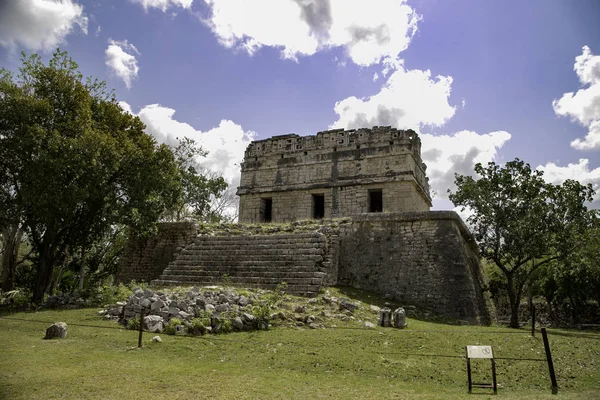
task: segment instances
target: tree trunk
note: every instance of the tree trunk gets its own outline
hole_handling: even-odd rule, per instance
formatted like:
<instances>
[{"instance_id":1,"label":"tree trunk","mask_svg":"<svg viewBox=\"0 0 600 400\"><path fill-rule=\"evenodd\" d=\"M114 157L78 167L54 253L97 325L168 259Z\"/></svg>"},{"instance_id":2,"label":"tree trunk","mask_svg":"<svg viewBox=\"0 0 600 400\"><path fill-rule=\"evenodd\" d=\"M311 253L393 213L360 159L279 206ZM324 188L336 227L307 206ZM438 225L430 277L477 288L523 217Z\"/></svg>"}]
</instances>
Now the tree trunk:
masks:
<instances>
[{"instance_id":1,"label":"tree trunk","mask_svg":"<svg viewBox=\"0 0 600 400\"><path fill-rule=\"evenodd\" d=\"M32 302L37 305L41 305L43 301L44 296L47 292L51 283L54 265L53 249L49 249L48 246L43 246L43 250L40 252L37 271L33 291Z\"/></svg>"},{"instance_id":2,"label":"tree trunk","mask_svg":"<svg viewBox=\"0 0 600 400\"><path fill-rule=\"evenodd\" d=\"M519 316L520 294L520 290L515 289L514 281L512 275L507 275L507 289L510 305L511 311L510 328L519 328Z\"/></svg>"},{"instance_id":3,"label":"tree trunk","mask_svg":"<svg viewBox=\"0 0 600 400\"><path fill-rule=\"evenodd\" d=\"M84 288L85 274L85 252L86 254L85 247L81 250L80 264L79 279L79 284L78 288L79 292L82 292Z\"/></svg>"},{"instance_id":4,"label":"tree trunk","mask_svg":"<svg viewBox=\"0 0 600 400\"><path fill-rule=\"evenodd\" d=\"M5 239L4 248L2 255L1 265L2 267L2 291L7 292L14 289L14 276L16 269L17 259L23 233L23 230L17 225L8 227L4 230L3 235Z\"/></svg>"}]
</instances>

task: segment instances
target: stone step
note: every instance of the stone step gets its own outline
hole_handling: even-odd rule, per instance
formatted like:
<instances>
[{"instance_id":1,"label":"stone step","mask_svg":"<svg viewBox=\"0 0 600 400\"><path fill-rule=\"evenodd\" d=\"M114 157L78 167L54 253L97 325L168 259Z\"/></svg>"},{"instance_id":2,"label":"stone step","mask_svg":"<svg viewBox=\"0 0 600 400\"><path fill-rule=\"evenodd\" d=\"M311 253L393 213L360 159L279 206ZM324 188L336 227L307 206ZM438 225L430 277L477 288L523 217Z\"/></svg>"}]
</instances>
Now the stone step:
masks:
<instances>
[{"instance_id":1,"label":"stone step","mask_svg":"<svg viewBox=\"0 0 600 400\"><path fill-rule=\"evenodd\" d=\"M222 280L196 281L190 281L182 282L175 280L165 280L159 279L151 281L151 285L160 287L167 286L192 285L197 286L208 286L218 284L223 282ZM308 296L313 296L319 293L322 285L288 285L286 291L293 294ZM265 283L256 285L244 281L242 284L249 287L257 287L272 290L276 289L281 282L270 284Z\"/></svg>"},{"instance_id":2,"label":"stone step","mask_svg":"<svg viewBox=\"0 0 600 400\"><path fill-rule=\"evenodd\" d=\"M322 282L322 278L300 278L278 277L259 277L255 276L247 277L238 277L232 276L225 279L221 276L205 276L201 277L189 275L171 275L167 276L161 276L161 279L182 282L211 281L230 281L234 283L266 284L277 284L285 281L289 286L296 285L320 285Z\"/></svg>"},{"instance_id":3,"label":"stone step","mask_svg":"<svg viewBox=\"0 0 600 400\"><path fill-rule=\"evenodd\" d=\"M202 270L180 269L169 269L164 272L161 277L182 275L202 277L203 276L216 276L221 277L225 275L238 278L247 277L270 277L293 278L309 278L318 277L322 278L326 273L315 271L294 271L296 270L286 271L269 270L241 269Z\"/></svg>"},{"instance_id":4,"label":"stone step","mask_svg":"<svg viewBox=\"0 0 600 400\"><path fill-rule=\"evenodd\" d=\"M241 259L254 259L258 257L265 259L271 259L275 260L280 259L302 259L308 257L314 258L317 257L321 257L325 254L322 250L318 251L311 251L285 250L281 251L275 250L255 250L249 251L240 250L200 251L190 251L178 253L175 257L183 259L191 259L200 257L205 258L219 258L224 259L228 258Z\"/></svg>"},{"instance_id":5,"label":"stone step","mask_svg":"<svg viewBox=\"0 0 600 400\"><path fill-rule=\"evenodd\" d=\"M220 258L193 258L191 259L179 258L173 261L169 266L198 266L213 267L223 266L264 267L288 267L309 268L314 267L317 262L324 261L322 256L317 257L306 257L300 260L294 259L276 259L278 260L264 258L250 259Z\"/></svg>"}]
</instances>

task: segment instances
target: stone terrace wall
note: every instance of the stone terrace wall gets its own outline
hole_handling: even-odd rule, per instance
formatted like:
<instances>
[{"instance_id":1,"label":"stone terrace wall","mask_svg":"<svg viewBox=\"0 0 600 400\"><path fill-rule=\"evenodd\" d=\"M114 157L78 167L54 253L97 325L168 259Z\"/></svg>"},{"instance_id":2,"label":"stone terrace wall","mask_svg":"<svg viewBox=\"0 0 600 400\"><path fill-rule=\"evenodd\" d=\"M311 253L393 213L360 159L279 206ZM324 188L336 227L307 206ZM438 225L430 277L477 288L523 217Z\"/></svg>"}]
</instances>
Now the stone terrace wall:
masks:
<instances>
[{"instance_id":1,"label":"stone terrace wall","mask_svg":"<svg viewBox=\"0 0 600 400\"><path fill-rule=\"evenodd\" d=\"M134 241L127 248L119 269L118 276L119 281L160 279L160 284L189 284L222 282L225 273L228 281L242 285L272 287L283 281L288 282L292 292L312 295L323 285L346 285L383 294L391 294L405 305L414 305L420 310L432 312L444 318L486 324L490 322L490 304L483 290L485 280L478 258L474 240L458 214L446 211L430 212L370 213L337 220L299 221L286 225L259 224L255 225L228 225L218 228L197 227L192 224L162 224L158 236L150 239Z\"/></svg>"},{"instance_id":2,"label":"stone terrace wall","mask_svg":"<svg viewBox=\"0 0 600 400\"><path fill-rule=\"evenodd\" d=\"M351 286L380 293L389 293L406 305L414 305L423 310L428 310L446 318L485 324L490 322L489 303L482 290L485 279L478 260L477 251L473 238L456 212L442 211L355 215L351 224L340 226L340 248L338 284Z\"/></svg>"},{"instance_id":3,"label":"stone terrace wall","mask_svg":"<svg viewBox=\"0 0 600 400\"><path fill-rule=\"evenodd\" d=\"M191 242L197 235L198 229L195 223L189 222L182 222L178 223L161 223L158 227L158 233L147 238L130 238L119 264L116 279L117 282L129 282L132 280L149 282L159 277L167 266L174 258L177 251L183 246Z\"/></svg>"}]
</instances>

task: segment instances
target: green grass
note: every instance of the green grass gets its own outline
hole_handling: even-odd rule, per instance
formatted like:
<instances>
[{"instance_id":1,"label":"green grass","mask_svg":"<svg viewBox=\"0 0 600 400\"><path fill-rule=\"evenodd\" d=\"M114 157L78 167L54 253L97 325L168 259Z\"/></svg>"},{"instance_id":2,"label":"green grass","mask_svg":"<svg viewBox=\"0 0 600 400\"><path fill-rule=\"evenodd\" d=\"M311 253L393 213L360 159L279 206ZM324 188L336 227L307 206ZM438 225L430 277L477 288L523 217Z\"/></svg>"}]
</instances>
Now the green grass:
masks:
<instances>
[{"instance_id":1,"label":"green grass","mask_svg":"<svg viewBox=\"0 0 600 400\"><path fill-rule=\"evenodd\" d=\"M163 343L149 343L153 334L143 333L144 349L136 349L138 332L118 328L114 322L98 320L93 309L11 314L0 317L0 399L135 399L158 398L269 399L396 399L415 398L428 399L467 398L464 345L490 344L494 347L496 357L531 358L544 359L544 350L540 335L533 339L528 332L495 327L464 327L410 320L408 329L379 328L370 330L359 328L365 319L376 320L364 305L356 321L336 322L338 328L316 329L275 328L271 330L196 338L162 335ZM510 398L553 399L557 398L578 399L600 398L600 334L580 331L550 330L549 335L560 389L558 396L551 396L546 362L497 360L499 397ZM67 340L41 340L48 323L35 321L62 321L70 323ZM486 360L474 360L474 381L491 381L490 363ZM476 389L474 398L492 398L489 390ZM93 325L98 327L78 326L74 324ZM27 319L26 322L7 318ZM374 298L372 304L382 300Z\"/></svg>"}]
</instances>

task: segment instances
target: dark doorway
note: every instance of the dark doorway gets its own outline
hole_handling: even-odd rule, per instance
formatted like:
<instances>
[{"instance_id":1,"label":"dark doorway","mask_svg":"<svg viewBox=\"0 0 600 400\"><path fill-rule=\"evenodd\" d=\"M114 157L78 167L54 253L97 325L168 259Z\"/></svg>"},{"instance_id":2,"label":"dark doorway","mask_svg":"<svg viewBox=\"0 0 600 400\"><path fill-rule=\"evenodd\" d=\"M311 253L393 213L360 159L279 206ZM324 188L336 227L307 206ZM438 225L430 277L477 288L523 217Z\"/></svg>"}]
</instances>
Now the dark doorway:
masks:
<instances>
[{"instance_id":1,"label":"dark doorway","mask_svg":"<svg viewBox=\"0 0 600 400\"><path fill-rule=\"evenodd\" d=\"M324 200L324 195L322 194L313 194L312 196L313 214L313 218L317 219L321 219L324 218L325 205Z\"/></svg>"},{"instance_id":2,"label":"dark doorway","mask_svg":"<svg viewBox=\"0 0 600 400\"><path fill-rule=\"evenodd\" d=\"M271 222L272 218L272 198L262 198L261 201L259 213L260 215L261 222L265 222L267 223Z\"/></svg>"},{"instance_id":3,"label":"dark doorway","mask_svg":"<svg viewBox=\"0 0 600 400\"><path fill-rule=\"evenodd\" d=\"M383 210L382 190L380 189L376 189L374 190L369 190L369 212L382 212Z\"/></svg>"}]
</instances>

